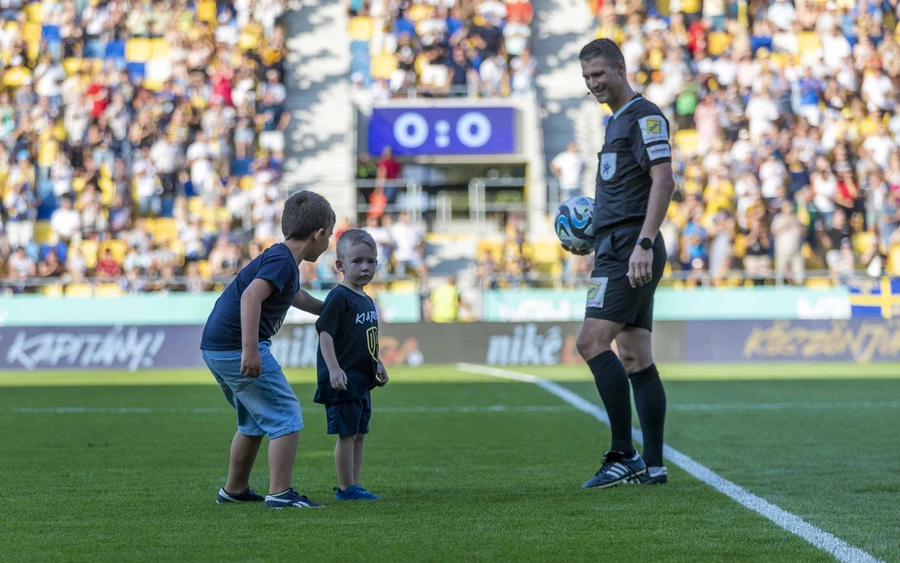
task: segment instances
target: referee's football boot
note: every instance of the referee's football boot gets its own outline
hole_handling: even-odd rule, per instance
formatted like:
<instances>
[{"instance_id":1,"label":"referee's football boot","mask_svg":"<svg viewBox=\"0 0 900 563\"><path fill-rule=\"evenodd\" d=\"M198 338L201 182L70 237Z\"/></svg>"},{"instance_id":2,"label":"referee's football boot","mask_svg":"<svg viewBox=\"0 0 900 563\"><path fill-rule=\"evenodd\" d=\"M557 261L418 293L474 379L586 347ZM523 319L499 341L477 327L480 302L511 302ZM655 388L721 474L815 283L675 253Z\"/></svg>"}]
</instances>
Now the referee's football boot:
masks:
<instances>
[{"instance_id":1,"label":"referee's football boot","mask_svg":"<svg viewBox=\"0 0 900 563\"><path fill-rule=\"evenodd\" d=\"M609 488L620 484L635 482L648 471L640 455L636 451L630 459L623 452L609 451L604 454L604 462L596 474L582 485L583 488Z\"/></svg>"},{"instance_id":2,"label":"referee's football boot","mask_svg":"<svg viewBox=\"0 0 900 563\"><path fill-rule=\"evenodd\" d=\"M664 484L668 484L668 475L666 466L658 467L648 468L646 473L637 478L636 482L634 483L647 485Z\"/></svg>"},{"instance_id":3,"label":"referee's football boot","mask_svg":"<svg viewBox=\"0 0 900 563\"><path fill-rule=\"evenodd\" d=\"M217 504L232 503L245 503L262 502L266 499L251 489L250 489L240 494L230 494L226 492L224 488L220 488L217 498Z\"/></svg>"},{"instance_id":4,"label":"referee's football boot","mask_svg":"<svg viewBox=\"0 0 900 563\"><path fill-rule=\"evenodd\" d=\"M274 509L295 508L324 508L324 505L315 502L303 495L301 495L292 488L275 495L267 495L265 499L265 507Z\"/></svg>"}]
</instances>

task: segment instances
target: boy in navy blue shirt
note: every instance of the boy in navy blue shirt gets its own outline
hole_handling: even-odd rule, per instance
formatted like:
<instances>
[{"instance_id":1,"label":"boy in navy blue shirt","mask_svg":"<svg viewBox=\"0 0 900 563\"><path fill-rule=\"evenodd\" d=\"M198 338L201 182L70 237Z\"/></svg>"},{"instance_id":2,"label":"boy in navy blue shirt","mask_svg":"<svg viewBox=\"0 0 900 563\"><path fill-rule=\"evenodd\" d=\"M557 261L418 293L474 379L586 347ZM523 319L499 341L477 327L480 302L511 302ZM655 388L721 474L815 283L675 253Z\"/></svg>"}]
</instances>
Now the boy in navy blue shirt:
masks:
<instances>
[{"instance_id":1,"label":"boy in navy blue shirt","mask_svg":"<svg viewBox=\"0 0 900 563\"><path fill-rule=\"evenodd\" d=\"M317 358L318 386L314 401L326 405L328 434L338 434L334 455L339 484L335 496L336 500L376 500L380 497L359 486L365 436L368 432L371 413L371 389L388 383L388 375L379 358L377 310L374 301L364 292L364 288L372 279L376 271L377 259L376 243L370 234L363 230L352 229L343 233L337 243L336 269L343 273L343 281L328 294L316 326L319 336L319 349Z\"/></svg>"},{"instance_id":2,"label":"boy in navy blue shirt","mask_svg":"<svg viewBox=\"0 0 900 563\"><path fill-rule=\"evenodd\" d=\"M335 222L335 215L329 203L320 195L303 190L286 201L282 215L282 230L286 241L270 247L241 270L217 301L203 331L201 343L202 357L216 379L229 402L237 411L238 429L232 442L228 477L225 486L219 490L217 502L262 502L269 508L302 508L323 506L295 492L290 483L297 448L298 432L303 426L300 405L281 368L270 352L271 338L280 328L291 305L313 314L320 314L323 304L300 289L299 264L303 261L315 262L328 246ZM264 434L271 440L268 451L270 476L269 494L264 498L249 488L249 476Z\"/></svg>"}]
</instances>

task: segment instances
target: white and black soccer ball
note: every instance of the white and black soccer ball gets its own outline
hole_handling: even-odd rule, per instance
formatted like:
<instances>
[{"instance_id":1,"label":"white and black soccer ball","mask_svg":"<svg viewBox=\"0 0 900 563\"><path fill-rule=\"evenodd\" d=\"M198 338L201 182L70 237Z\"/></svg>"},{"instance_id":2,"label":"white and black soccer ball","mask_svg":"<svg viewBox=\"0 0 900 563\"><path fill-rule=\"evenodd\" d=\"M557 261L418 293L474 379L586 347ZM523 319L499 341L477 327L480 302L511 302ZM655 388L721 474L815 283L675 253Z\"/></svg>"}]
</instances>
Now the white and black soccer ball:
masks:
<instances>
[{"instance_id":1,"label":"white and black soccer ball","mask_svg":"<svg viewBox=\"0 0 900 563\"><path fill-rule=\"evenodd\" d=\"M556 233L561 243L575 250L592 249L595 242L595 238L592 218L595 204L594 199L584 196L576 196L561 204L556 214L554 224Z\"/></svg>"}]
</instances>

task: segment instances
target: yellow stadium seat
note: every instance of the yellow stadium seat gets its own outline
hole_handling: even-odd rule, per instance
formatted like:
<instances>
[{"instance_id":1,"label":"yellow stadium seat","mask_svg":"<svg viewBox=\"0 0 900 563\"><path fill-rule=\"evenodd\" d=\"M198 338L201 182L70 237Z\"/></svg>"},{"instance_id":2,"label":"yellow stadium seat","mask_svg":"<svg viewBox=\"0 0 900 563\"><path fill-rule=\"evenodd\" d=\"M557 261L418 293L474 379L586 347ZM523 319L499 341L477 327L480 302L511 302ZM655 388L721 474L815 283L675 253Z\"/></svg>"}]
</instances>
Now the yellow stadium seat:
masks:
<instances>
[{"instance_id":1,"label":"yellow stadium seat","mask_svg":"<svg viewBox=\"0 0 900 563\"><path fill-rule=\"evenodd\" d=\"M211 268L209 263L207 260L204 260L196 262L197 266L198 273L203 279L207 280L211 279Z\"/></svg>"},{"instance_id":2,"label":"yellow stadium seat","mask_svg":"<svg viewBox=\"0 0 900 563\"><path fill-rule=\"evenodd\" d=\"M171 241L169 248L176 256L175 265L180 267L184 265L185 246L183 242L179 239L175 239Z\"/></svg>"},{"instance_id":3,"label":"yellow stadium seat","mask_svg":"<svg viewBox=\"0 0 900 563\"><path fill-rule=\"evenodd\" d=\"M168 41L163 38L159 38L151 40L151 58L168 59L171 57L171 48Z\"/></svg>"},{"instance_id":4,"label":"yellow stadium seat","mask_svg":"<svg viewBox=\"0 0 900 563\"><path fill-rule=\"evenodd\" d=\"M98 261L98 257L99 245L94 241L87 240L82 242L81 248L84 256L86 268L91 269L96 268Z\"/></svg>"},{"instance_id":5,"label":"yellow stadium seat","mask_svg":"<svg viewBox=\"0 0 900 563\"><path fill-rule=\"evenodd\" d=\"M205 208L205 205L201 197L192 197L188 199L188 209L190 214L195 215L202 215Z\"/></svg>"},{"instance_id":6,"label":"yellow stadium seat","mask_svg":"<svg viewBox=\"0 0 900 563\"><path fill-rule=\"evenodd\" d=\"M156 239L163 241L171 241L178 238L178 233L176 221L170 218L157 218L154 232Z\"/></svg>"},{"instance_id":7,"label":"yellow stadium seat","mask_svg":"<svg viewBox=\"0 0 900 563\"><path fill-rule=\"evenodd\" d=\"M688 156L696 154L699 141L699 136L696 130L692 129L681 129L674 134L674 142L684 155Z\"/></svg>"},{"instance_id":8,"label":"yellow stadium seat","mask_svg":"<svg viewBox=\"0 0 900 563\"><path fill-rule=\"evenodd\" d=\"M798 35L798 40L799 54L801 57L805 55L813 52L821 48L821 43L818 34L815 32L803 32Z\"/></svg>"},{"instance_id":9,"label":"yellow stadium seat","mask_svg":"<svg viewBox=\"0 0 900 563\"><path fill-rule=\"evenodd\" d=\"M126 52L125 57L128 62L147 62L152 56L152 40L145 38L132 38L127 41L126 46Z\"/></svg>"},{"instance_id":10,"label":"yellow stadium seat","mask_svg":"<svg viewBox=\"0 0 900 563\"><path fill-rule=\"evenodd\" d=\"M868 232L859 232L853 236L853 247L857 255L862 255L870 249L875 238L874 233Z\"/></svg>"},{"instance_id":11,"label":"yellow stadium seat","mask_svg":"<svg viewBox=\"0 0 900 563\"><path fill-rule=\"evenodd\" d=\"M41 287L40 293L47 297L61 297L63 294L63 286L60 284L51 284L49 285L45 285Z\"/></svg>"},{"instance_id":12,"label":"yellow stadium seat","mask_svg":"<svg viewBox=\"0 0 900 563\"><path fill-rule=\"evenodd\" d=\"M832 287L832 283L830 279L826 278L810 278L805 284L807 288L818 290L826 289L830 289Z\"/></svg>"},{"instance_id":13,"label":"yellow stadium seat","mask_svg":"<svg viewBox=\"0 0 900 563\"><path fill-rule=\"evenodd\" d=\"M708 40L708 50L710 55L715 56L721 55L731 43L731 38L730 34L723 32L710 32Z\"/></svg>"},{"instance_id":14,"label":"yellow stadium seat","mask_svg":"<svg viewBox=\"0 0 900 563\"><path fill-rule=\"evenodd\" d=\"M213 0L201 0L197 6L197 19L201 21L205 21L214 26L217 22L217 15L216 2Z\"/></svg>"},{"instance_id":15,"label":"yellow stadium seat","mask_svg":"<svg viewBox=\"0 0 900 563\"><path fill-rule=\"evenodd\" d=\"M89 298L93 296L93 288L90 284L82 283L76 283L74 284L70 284L65 287L64 293L66 297L81 298Z\"/></svg>"},{"instance_id":16,"label":"yellow stadium seat","mask_svg":"<svg viewBox=\"0 0 900 563\"><path fill-rule=\"evenodd\" d=\"M253 188L255 182L253 176L245 176L240 178L239 183L240 188L244 190L249 190Z\"/></svg>"},{"instance_id":17,"label":"yellow stadium seat","mask_svg":"<svg viewBox=\"0 0 900 563\"><path fill-rule=\"evenodd\" d=\"M500 262L503 257L503 241L496 239L483 239L478 242L476 248L476 260L480 260L486 251L489 251L492 257L495 262Z\"/></svg>"},{"instance_id":18,"label":"yellow stadium seat","mask_svg":"<svg viewBox=\"0 0 900 563\"><path fill-rule=\"evenodd\" d=\"M99 250L99 256L105 256L106 251L109 250L113 259L119 264L123 263L128 250L127 244L125 241L116 239L110 239L100 243Z\"/></svg>"},{"instance_id":19,"label":"yellow stadium seat","mask_svg":"<svg viewBox=\"0 0 900 563\"><path fill-rule=\"evenodd\" d=\"M791 63L793 58L790 54L786 53L776 52L770 53L770 60L775 64L777 68L782 69L787 67L789 63Z\"/></svg>"},{"instance_id":20,"label":"yellow stadium seat","mask_svg":"<svg viewBox=\"0 0 900 563\"><path fill-rule=\"evenodd\" d=\"M389 79L397 68L398 64L396 57L393 54L385 53L371 59L371 67L370 71L373 78L378 79Z\"/></svg>"},{"instance_id":21,"label":"yellow stadium seat","mask_svg":"<svg viewBox=\"0 0 900 563\"><path fill-rule=\"evenodd\" d=\"M24 5L24 11L27 21L39 24L43 23L43 4L39 2L34 2Z\"/></svg>"},{"instance_id":22,"label":"yellow stadium seat","mask_svg":"<svg viewBox=\"0 0 900 563\"><path fill-rule=\"evenodd\" d=\"M42 28L40 23L30 22L26 22L23 26L23 37L28 45L28 56L32 59L36 59L39 53L41 41Z\"/></svg>"},{"instance_id":23,"label":"yellow stadium seat","mask_svg":"<svg viewBox=\"0 0 900 563\"><path fill-rule=\"evenodd\" d=\"M898 276L900 271L900 245L895 245L890 248L888 256L888 262L887 273L892 276Z\"/></svg>"},{"instance_id":24,"label":"yellow stadium seat","mask_svg":"<svg viewBox=\"0 0 900 563\"><path fill-rule=\"evenodd\" d=\"M95 289L95 297L104 297L108 298L115 297L119 297L123 294L123 290L118 284L112 283L98 284Z\"/></svg>"},{"instance_id":25,"label":"yellow stadium seat","mask_svg":"<svg viewBox=\"0 0 900 563\"><path fill-rule=\"evenodd\" d=\"M77 73L80 69L82 65L82 59L74 58L67 58L62 61L62 65L68 77Z\"/></svg>"},{"instance_id":26,"label":"yellow stadium seat","mask_svg":"<svg viewBox=\"0 0 900 563\"><path fill-rule=\"evenodd\" d=\"M164 85L164 81L143 80L141 84L145 89L155 92L161 91Z\"/></svg>"},{"instance_id":27,"label":"yellow stadium seat","mask_svg":"<svg viewBox=\"0 0 900 563\"><path fill-rule=\"evenodd\" d=\"M39 221L35 223L34 236L34 241L40 244L53 244L57 239L55 232L51 229L49 221Z\"/></svg>"},{"instance_id":28,"label":"yellow stadium seat","mask_svg":"<svg viewBox=\"0 0 900 563\"><path fill-rule=\"evenodd\" d=\"M545 263L550 264L559 264L561 248L558 241L552 240L542 240L531 243L531 260L537 264Z\"/></svg>"},{"instance_id":29,"label":"yellow stadium seat","mask_svg":"<svg viewBox=\"0 0 900 563\"><path fill-rule=\"evenodd\" d=\"M372 39L374 26L373 18L360 16L351 19L349 25L349 32L352 40L362 40L367 41Z\"/></svg>"}]
</instances>

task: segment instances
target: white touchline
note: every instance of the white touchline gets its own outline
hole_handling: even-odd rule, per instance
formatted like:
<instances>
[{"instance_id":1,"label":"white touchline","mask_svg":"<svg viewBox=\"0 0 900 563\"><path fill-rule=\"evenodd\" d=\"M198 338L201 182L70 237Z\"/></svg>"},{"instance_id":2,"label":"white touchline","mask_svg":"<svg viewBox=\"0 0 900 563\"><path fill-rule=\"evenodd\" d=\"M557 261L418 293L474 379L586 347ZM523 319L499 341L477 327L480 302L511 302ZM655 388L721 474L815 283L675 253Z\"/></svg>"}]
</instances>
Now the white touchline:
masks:
<instances>
[{"instance_id":1,"label":"white touchline","mask_svg":"<svg viewBox=\"0 0 900 563\"><path fill-rule=\"evenodd\" d=\"M846 563L881 563L878 559L861 549L850 545L843 540L807 522L798 516L788 512L726 479L672 447L664 445L664 455L669 461L699 480L709 485L744 506L763 516L782 528L800 537L815 547L832 555L839 561ZM589 414L604 424L609 425L609 420L605 410L558 384L532 375L473 364L460 363L456 366L460 371L532 383L565 401L577 409ZM642 435L638 429L632 429L635 442L642 443Z\"/></svg>"}]
</instances>

